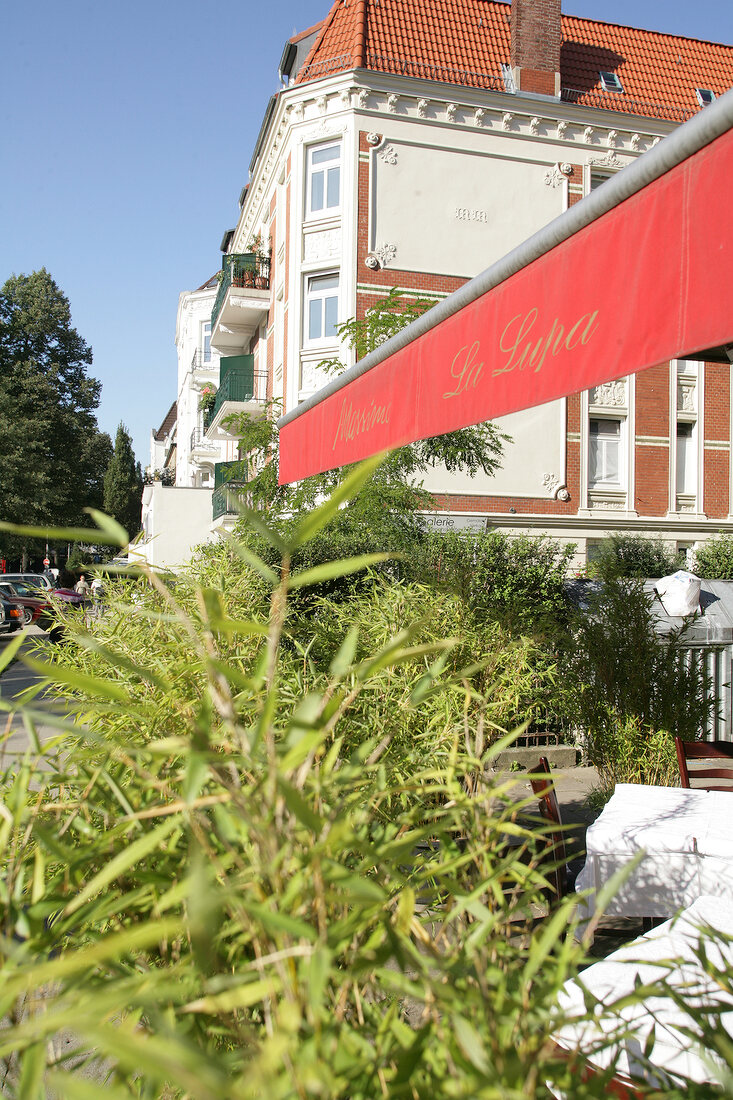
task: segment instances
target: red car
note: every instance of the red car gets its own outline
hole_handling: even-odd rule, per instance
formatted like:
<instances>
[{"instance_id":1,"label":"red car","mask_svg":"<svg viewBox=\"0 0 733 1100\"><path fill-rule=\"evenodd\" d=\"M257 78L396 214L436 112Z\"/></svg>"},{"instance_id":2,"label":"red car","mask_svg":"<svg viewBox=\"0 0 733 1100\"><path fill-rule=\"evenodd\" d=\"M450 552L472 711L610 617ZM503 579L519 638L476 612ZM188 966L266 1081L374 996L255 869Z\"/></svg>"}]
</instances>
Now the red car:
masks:
<instances>
[{"instance_id":1,"label":"red car","mask_svg":"<svg viewBox=\"0 0 733 1100\"><path fill-rule=\"evenodd\" d=\"M27 626L32 624L45 625L51 618L52 608L48 599L39 595L37 589L32 589L20 581L11 582L0 579L0 595L17 605L21 605L23 613L23 624Z\"/></svg>"}]
</instances>

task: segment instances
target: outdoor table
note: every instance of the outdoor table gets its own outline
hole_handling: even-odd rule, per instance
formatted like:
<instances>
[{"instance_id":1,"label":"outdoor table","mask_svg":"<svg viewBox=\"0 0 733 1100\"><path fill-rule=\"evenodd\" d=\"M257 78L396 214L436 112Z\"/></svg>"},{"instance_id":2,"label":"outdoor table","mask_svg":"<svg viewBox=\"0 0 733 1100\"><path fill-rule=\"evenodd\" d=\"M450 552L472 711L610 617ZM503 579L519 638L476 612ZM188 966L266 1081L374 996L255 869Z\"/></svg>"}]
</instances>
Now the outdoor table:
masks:
<instances>
[{"instance_id":1,"label":"outdoor table","mask_svg":"<svg viewBox=\"0 0 733 1100\"><path fill-rule=\"evenodd\" d=\"M664 983L693 1006L721 1006L720 1019L711 1018L712 1027L722 1027L733 1039L733 997L722 990L718 982L705 973L697 956L701 927L710 926L723 934L719 939L704 939L704 948L714 973L733 970L733 945L724 938L733 936L733 902L705 895L676 917L584 970L577 978L565 983L558 999L558 1008L566 1019L552 1038L565 1050L582 1052L592 1068L606 1069L614 1064L616 1074L646 1079L662 1088L677 1076L700 1082L718 1081L718 1063L705 1048L683 1032L686 1027L698 1032L693 1018L670 997L648 993L635 1003L627 1003L614 1008L614 1003L633 993L636 984ZM653 1030L654 1036L649 1055L650 1069L641 1056ZM598 1000L589 1020L584 990L591 994L589 1005Z\"/></svg>"},{"instance_id":2,"label":"outdoor table","mask_svg":"<svg viewBox=\"0 0 733 1100\"><path fill-rule=\"evenodd\" d=\"M645 855L607 907L606 913L615 916L647 918L668 918L704 894L727 898L733 905L733 795L727 792L648 786L636 784L618 784L613 795L597 820L588 828L586 838L586 863L576 882L576 891L593 890L592 894L580 903L590 917L595 907L595 893L633 856L643 849Z\"/></svg>"}]
</instances>

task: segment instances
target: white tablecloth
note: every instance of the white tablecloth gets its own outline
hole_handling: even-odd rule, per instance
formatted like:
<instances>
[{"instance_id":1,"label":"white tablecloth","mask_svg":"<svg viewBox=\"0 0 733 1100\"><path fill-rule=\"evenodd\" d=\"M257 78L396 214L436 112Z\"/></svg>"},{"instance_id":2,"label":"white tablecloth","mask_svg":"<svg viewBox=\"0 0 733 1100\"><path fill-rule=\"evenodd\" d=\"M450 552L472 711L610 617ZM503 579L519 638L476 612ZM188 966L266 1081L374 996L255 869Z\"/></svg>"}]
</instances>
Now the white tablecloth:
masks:
<instances>
[{"instance_id":1,"label":"white tablecloth","mask_svg":"<svg viewBox=\"0 0 733 1100\"><path fill-rule=\"evenodd\" d=\"M588 829L586 839L587 861L577 881L576 889L597 891L637 852L645 850L644 858L607 908L610 915L665 918L690 905L703 894L728 898L733 904L733 793L620 783L600 816ZM592 896L586 908L593 912Z\"/></svg>"},{"instance_id":2,"label":"white tablecloth","mask_svg":"<svg viewBox=\"0 0 733 1100\"><path fill-rule=\"evenodd\" d=\"M720 1024L733 1039L733 998L722 992L717 982L705 975L696 957L700 926L708 925L733 937L733 904L715 897L702 897L677 917L583 971L578 978L565 984L557 1007L569 1020L553 1036L561 1047L582 1051L594 1065L606 1068L618 1057L616 1072L647 1077L640 1056L653 1027L654 1043L650 1056L659 1084L665 1084L665 1075L679 1076L701 1082L718 1080L714 1064L711 1068L708 1053L679 1030L687 1026L696 1030L693 1020L669 998L647 996L644 1001L614 1009L613 1003L632 992L637 980L645 984L663 981L678 990L691 1003L722 1006ZM704 948L716 971L733 968L733 946L707 941ZM587 1015L584 990L602 1002L593 1010L593 1018L572 1023L572 1018ZM682 965L660 965L661 960L683 959ZM603 1047L614 1034L624 1033L615 1044Z\"/></svg>"}]
</instances>

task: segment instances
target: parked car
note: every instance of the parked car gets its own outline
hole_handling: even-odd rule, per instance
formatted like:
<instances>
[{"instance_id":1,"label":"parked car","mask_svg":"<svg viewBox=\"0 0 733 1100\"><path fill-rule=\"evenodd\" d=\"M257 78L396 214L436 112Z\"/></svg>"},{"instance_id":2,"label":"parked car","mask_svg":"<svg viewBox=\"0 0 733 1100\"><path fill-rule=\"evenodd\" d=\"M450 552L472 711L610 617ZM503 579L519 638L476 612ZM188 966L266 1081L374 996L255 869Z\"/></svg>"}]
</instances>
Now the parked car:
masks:
<instances>
[{"instance_id":1,"label":"parked car","mask_svg":"<svg viewBox=\"0 0 733 1100\"><path fill-rule=\"evenodd\" d=\"M52 582L46 575L29 572L21 573L4 573L0 574L0 582L21 583L32 589L38 589L42 591L49 591L53 590L54 586Z\"/></svg>"},{"instance_id":2,"label":"parked car","mask_svg":"<svg viewBox=\"0 0 733 1100\"><path fill-rule=\"evenodd\" d=\"M5 580L3 575L0 575L0 594L12 602L19 603L23 609L23 621L26 626L36 623L44 626L48 624L52 617L52 606L49 599L39 594L39 589L29 587L21 581L10 582Z\"/></svg>"},{"instance_id":3,"label":"parked car","mask_svg":"<svg viewBox=\"0 0 733 1100\"><path fill-rule=\"evenodd\" d=\"M17 602L8 599L0 594L0 634L4 634L14 632L22 628L24 624L24 615L22 606Z\"/></svg>"},{"instance_id":4,"label":"parked car","mask_svg":"<svg viewBox=\"0 0 733 1100\"><path fill-rule=\"evenodd\" d=\"M54 586L52 582L45 574L29 573L6 573L0 575L0 583L8 582L14 585L19 582L32 590L50 594L64 602L79 605L85 602L84 597L77 593L72 589Z\"/></svg>"}]
</instances>

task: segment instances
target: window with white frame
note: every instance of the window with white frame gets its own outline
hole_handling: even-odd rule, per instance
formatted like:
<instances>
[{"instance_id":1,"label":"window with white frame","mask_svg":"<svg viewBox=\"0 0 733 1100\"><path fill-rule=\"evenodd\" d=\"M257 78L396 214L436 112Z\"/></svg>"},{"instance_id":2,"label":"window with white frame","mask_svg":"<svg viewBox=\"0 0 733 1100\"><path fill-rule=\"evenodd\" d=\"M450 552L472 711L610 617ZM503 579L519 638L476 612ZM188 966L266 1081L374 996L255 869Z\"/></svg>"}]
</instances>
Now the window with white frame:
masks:
<instances>
[{"instance_id":1,"label":"window with white frame","mask_svg":"<svg viewBox=\"0 0 733 1100\"><path fill-rule=\"evenodd\" d=\"M618 419L593 419L589 420L589 484L594 487L622 488L622 421Z\"/></svg>"},{"instance_id":2,"label":"window with white frame","mask_svg":"<svg viewBox=\"0 0 733 1100\"><path fill-rule=\"evenodd\" d=\"M677 426L676 459L676 490L678 495L695 495L697 486L697 461L695 433L695 425L691 422L678 421Z\"/></svg>"},{"instance_id":3,"label":"window with white frame","mask_svg":"<svg viewBox=\"0 0 733 1100\"><path fill-rule=\"evenodd\" d=\"M314 344L336 340L339 309L339 272L326 273L306 277L304 312L305 325L304 340L305 344Z\"/></svg>"},{"instance_id":4,"label":"window with white frame","mask_svg":"<svg viewBox=\"0 0 733 1100\"><path fill-rule=\"evenodd\" d=\"M211 322L204 322L202 326L202 340L201 349L202 353L201 357L203 363L209 363L211 360Z\"/></svg>"},{"instance_id":5,"label":"window with white frame","mask_svg":"<svg viewBox=\"0 0 733 1100\"><path fill-rule=\"evenodd\" d=\"M306 215L322 215L335 212L339 209L341 201L341 141L309 147L307 151L306 172Z\"/></svg>"},{"instance_id":6,"label":"window with white frame","mask_svg":"<svg viewBox=\"0 0 733 1100\"><path fill-rule=\"evenodd\" d=\"M609 180L616 173L593 169L590 170L589 188L591 192L595 190Z\"/></svg>"}]
</instances>

